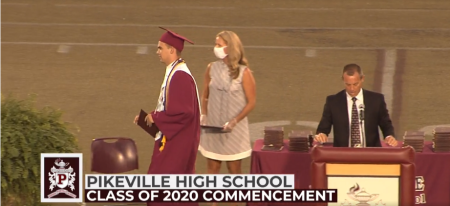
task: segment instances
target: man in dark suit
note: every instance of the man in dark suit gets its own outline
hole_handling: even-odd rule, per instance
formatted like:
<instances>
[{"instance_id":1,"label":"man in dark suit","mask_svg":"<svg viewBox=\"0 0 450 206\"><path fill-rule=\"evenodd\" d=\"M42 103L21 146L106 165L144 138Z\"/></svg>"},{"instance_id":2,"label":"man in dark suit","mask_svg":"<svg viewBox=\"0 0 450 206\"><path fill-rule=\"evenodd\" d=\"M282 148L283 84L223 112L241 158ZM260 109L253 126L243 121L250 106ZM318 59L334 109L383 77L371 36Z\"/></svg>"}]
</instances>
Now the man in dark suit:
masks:
<instances>
[{"instance_id":1,"label":"man in dark suit","mask_svg":"<svg viewBox=\"0 0 450 206\"><path fill-rule=\"evenodd\" d=\"M327 142L329 134L333 126L334 143L334 147L381 147L378 127L380 127L386 143L392 146L396 146L397 142L395 138L394 130L386 105L384 98L382 94L362 89L362 85L364 81L364 75L360 67L355 64L349 64L344 67L342 78L345 85L345 89L333 95L327 96L322 116L316 132L315 140L319 142ZM363 138L365 133L365 139Z\"/></svg>"}]
</instances>

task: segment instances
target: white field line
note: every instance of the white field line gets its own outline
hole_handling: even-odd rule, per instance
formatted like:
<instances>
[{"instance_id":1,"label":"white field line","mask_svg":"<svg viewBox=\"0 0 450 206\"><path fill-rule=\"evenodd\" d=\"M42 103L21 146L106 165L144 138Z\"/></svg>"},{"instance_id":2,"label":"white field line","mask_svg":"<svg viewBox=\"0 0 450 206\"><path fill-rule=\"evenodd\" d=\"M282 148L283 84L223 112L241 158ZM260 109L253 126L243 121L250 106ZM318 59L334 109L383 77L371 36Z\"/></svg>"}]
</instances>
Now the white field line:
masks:
<instances>
[{"instance_id":1,"label":"white field line","mask_svg":"<svg viewBox=\"0 0 450 206\"><path fill-rule=\"evenodd\" d=\"M381 8L380 9L360 8L261 8L264 10L273 10L298 11L348 11L369 12L424 12L449 11L450 9L441 9L437 8L425 9L406 9L396 8L398 9L392 8L385 9Z\"/></svg>"},{"instance_id":2,"label":"white field line","mask_svg":"<svg viewBox=\"0 0 450 206\"><path fill-rule=\"evenodd\" d=\"M326 11L341 11L374 12L440 12L438 11L446 12L450 10L445 8L372 8L337 8L325 7L303 8L278 8L256 7L252 8L230 7L225 7L203 6L170 6L172 7L164 6L143 6L117 5L91 4L55 4L52 6L59 7L67 7L90 8L133 8L158 9L162 8L171 9L186 9L209 10L256 10L275 11L279 10L292 11L319 11L317 12ZM17 3L2 3L1 6L27 6L29 5L34 6L39 4Z\"/></svg>"},{"instance_id":3,"label":"white field line","mask_svg":"<svg viewBox=\"0 0 450 206\"><path fill-rule=\"evenodd\" d=\"M253 29L276 30L363 30L361 31L370 30L396 31L450 31L450 28L398 28L376 27L313 27L281 27L259 26L230 26L198 25L168 25L146 24L114 24L92 23L44 23L22 22L2 22L2 26L4 25L21 26L54 26L87 27L156 27L162 26L174 28L200 28L223 29L227 28L234 29Z\"/></svg>"},{"instance_id":4,"label":"white field line","mask_svg":"<svg viewBox=\"0 0 450 206\"><path fill-rule=\"evenodd\" d=\"M396 67L396 65L397 53L395 49L389 49L385 51L385 59L383 71L381 89L381 93L384 94L386 104L389 112L392 113L393 105L394 82L394 78Z\"/></svg>"},{"instance_id":5,"label":"white field line","mask_svg":"<svg viewBox=\"0 0 450 206\"><path fill-rule=\"evenodd\" d=\"M126 5L107 5L83 4L56 4L53 6L58 7L73 7L90 8L139 8L141 7L137 7Z\"/></svg>"},{"instance_id":6,"label":"white field line","mask_svg":"<svg viewBox=\"0 0 450 206\"><path fill-rule=\"evenodd\" d=\"M1 3L1 6L28 6L31 4L25 3Z\"/></svg>"},{"instance_id":7,"label":"white field line","mask_svg":"<svg viewBox=\"0 0 450 206\"><path fill-rule=\"evenodd\" d=\"M153 7L149 6L145 7L141 7L125 5L104 5L96 4L98 5L92 4L56 4L53 6L60 7L72 7L91 8L89 7L96 8L102 7L105 8L138 8L157 9L163 8L168 9L196 9L203 10L201 9L210 10L234 9L238 9L240 8L232 7L221 7L193 6L175 6L171 7L163 6L157 6Z\"/></svg>"},{"instance_id":8,"label":"white field line","mask_svg":"<svg viewBox=\"0 0 450 206\"><path fill-rule=\"evenodd\" d=\"M2 41L1 44L8 45L60 45L83 46L131 46L135 47L144 46L152 46L156 48L157 44L148 44L126 43L82 43L60 42L6 42ZM251 45L246 45L245 48L248 49L275 49L298 50L308 49L323 50L366 50L387 49L383 47L305 47L283 46L273 46ZM444 47L440 48L434 47L399 47L394 49L415 50L428 50L445 51L450 50L450 47ZM213 48L215 45L186 45L186 47L203 48Z\"/></svg>"},{"instance_id":9,"label":"white field line","mask_svg":"<svg viewBox=\"0 0 450 206\"><path fill-rule=\"evenodd\" d=\"M148 47L146 46L138 46L136 53L139 54L148 54Z\"/></svg>"},{"instance_id":10,"label":"white field line","mask_svg":"<svg viewBox=\"0 0 450 206\"><path fill-rule=\"evenodd\" d=\"M57 52L60 53L69 53L69 52L71 48L71 46L65 45L64 46L63 44L59 46Z\"/></svg>"},{"instance_id":11,"label":"white field line","mask_svg":"<svg viewBox=\"0 0 450 206\"><path fill-rule=\"evenodd\" d=\"M317 50L313 49L306 49L305 54L306 57L316 57L317 53Z\"/></svg>"}]
</instances>

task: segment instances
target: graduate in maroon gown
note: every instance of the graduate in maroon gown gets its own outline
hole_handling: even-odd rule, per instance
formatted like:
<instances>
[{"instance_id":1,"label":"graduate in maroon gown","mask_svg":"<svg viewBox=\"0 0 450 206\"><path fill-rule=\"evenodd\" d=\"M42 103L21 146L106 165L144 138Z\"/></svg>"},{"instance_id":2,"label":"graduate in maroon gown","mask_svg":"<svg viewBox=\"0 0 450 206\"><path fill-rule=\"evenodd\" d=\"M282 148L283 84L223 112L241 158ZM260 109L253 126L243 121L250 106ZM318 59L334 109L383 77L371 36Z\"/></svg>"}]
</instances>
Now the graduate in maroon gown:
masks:
<instances>
[{"instance_id":1,"label":"graduate in maroon gown","mask_svg":"<svg viewBox=\"0 0 450 206\"><path fill-rule=\"evenodd\" d=\"M195 163L200 139L200 104L196 82L183 59L180 56L184 46L184 41L193 42L169 30L165 29L166 31L159 40L157 52L161 62L166 65L166 73L161 88L160 96L156 110L151 112L145 119L148 124L154 123L159 130L155 137L155 144L151 163L148 170L148 174L195 174ZM182 205L198 205L198 203L182 203ZM161 203L147 203L147 205L160 205ZM164 205L179 205L174 203L162 203Z\"/></svg>"}]
</instances>

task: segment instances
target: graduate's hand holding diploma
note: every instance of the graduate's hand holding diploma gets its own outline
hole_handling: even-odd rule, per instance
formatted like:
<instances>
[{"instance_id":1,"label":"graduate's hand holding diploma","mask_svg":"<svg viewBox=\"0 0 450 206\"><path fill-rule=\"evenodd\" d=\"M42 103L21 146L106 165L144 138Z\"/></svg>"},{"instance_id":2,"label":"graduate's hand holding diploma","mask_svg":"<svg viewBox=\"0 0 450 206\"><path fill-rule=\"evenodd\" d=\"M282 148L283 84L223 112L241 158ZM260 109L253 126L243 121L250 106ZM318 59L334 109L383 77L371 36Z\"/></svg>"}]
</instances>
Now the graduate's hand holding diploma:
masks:
<instances>
[{"instance_id":1,"label":"graduate's hand holding diploma","mask_svg":"<svg viewBox=\"0 0 450 206\"><path fill-rule=\"evenodd\" d=\"M145 117L145 121L149 127L150 126L154 123L152 116L151 115L151 114L149 114ZM137 115L134 120L134 124L137 124L139 117L139 115Z\"/></svg>"},{"instance_id":2,"label":"graduate's hand holding diploma","mask_svg":"<svg viewBox=\"0 0 450 206\"><path fill-rule=\"evenodd\" d=\"M151 114L148 114L145 119L145 123L146 122L148 126L151 126L154 122L152 117Z\"/></svg>"},{"instance_id":3,"label":"graduate's hand holding diploma","mask_svg":"<svg viewBox=\"0 0 450 206\"><path fill-rule=\"evenodd\" d=\"M137 124L139 117L139 115L136 115L136 116L133 123L136 124Z\"/></svg>"},{"instance_id":4,"label":"graduate's hand holding diploma","mask_svg":"<svg viewBox=\"0 0 450 206\"><path fill-rule=\"evenodd\" d=\"M147 114L145 111L141 110L139 115L136 116L133 123L139 126L143 129L149 134L153 137L158 133L159 129L154 123L154 121L151 115L152 114Z\"/></svg>"}]
</instances>

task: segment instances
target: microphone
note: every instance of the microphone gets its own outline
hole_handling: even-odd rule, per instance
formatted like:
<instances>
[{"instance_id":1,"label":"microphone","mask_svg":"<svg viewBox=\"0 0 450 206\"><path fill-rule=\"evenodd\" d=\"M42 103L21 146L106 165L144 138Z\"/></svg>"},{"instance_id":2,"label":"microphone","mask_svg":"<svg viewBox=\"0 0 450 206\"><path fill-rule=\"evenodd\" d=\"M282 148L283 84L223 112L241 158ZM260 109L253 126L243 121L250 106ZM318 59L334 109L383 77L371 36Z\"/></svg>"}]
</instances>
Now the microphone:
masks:
<instances>
[{"instance_id":1,"label":"microphone","mask_svg":"<svg viewBox=\"0 0 450 206\"><path fill-rule=\"evenodd\" d=\"M360 112L360 116L361 132L362 134L361 139L362 147L366 147L364 130L363 126L364 116L364 111L365 107L364 104L360 104L359 106Z\"/></svg>"},{"instance_id":2,"label":"microphone","mask_svg":"<svg viewBox=\"0 0 450 206\"><path fill-rule=\"evenodd\" d=\"M360 120L363 121L364 119L364 107L365 109L364 104L360 104L359 106L360 112Z\"/></svg>"}]
</instances>

